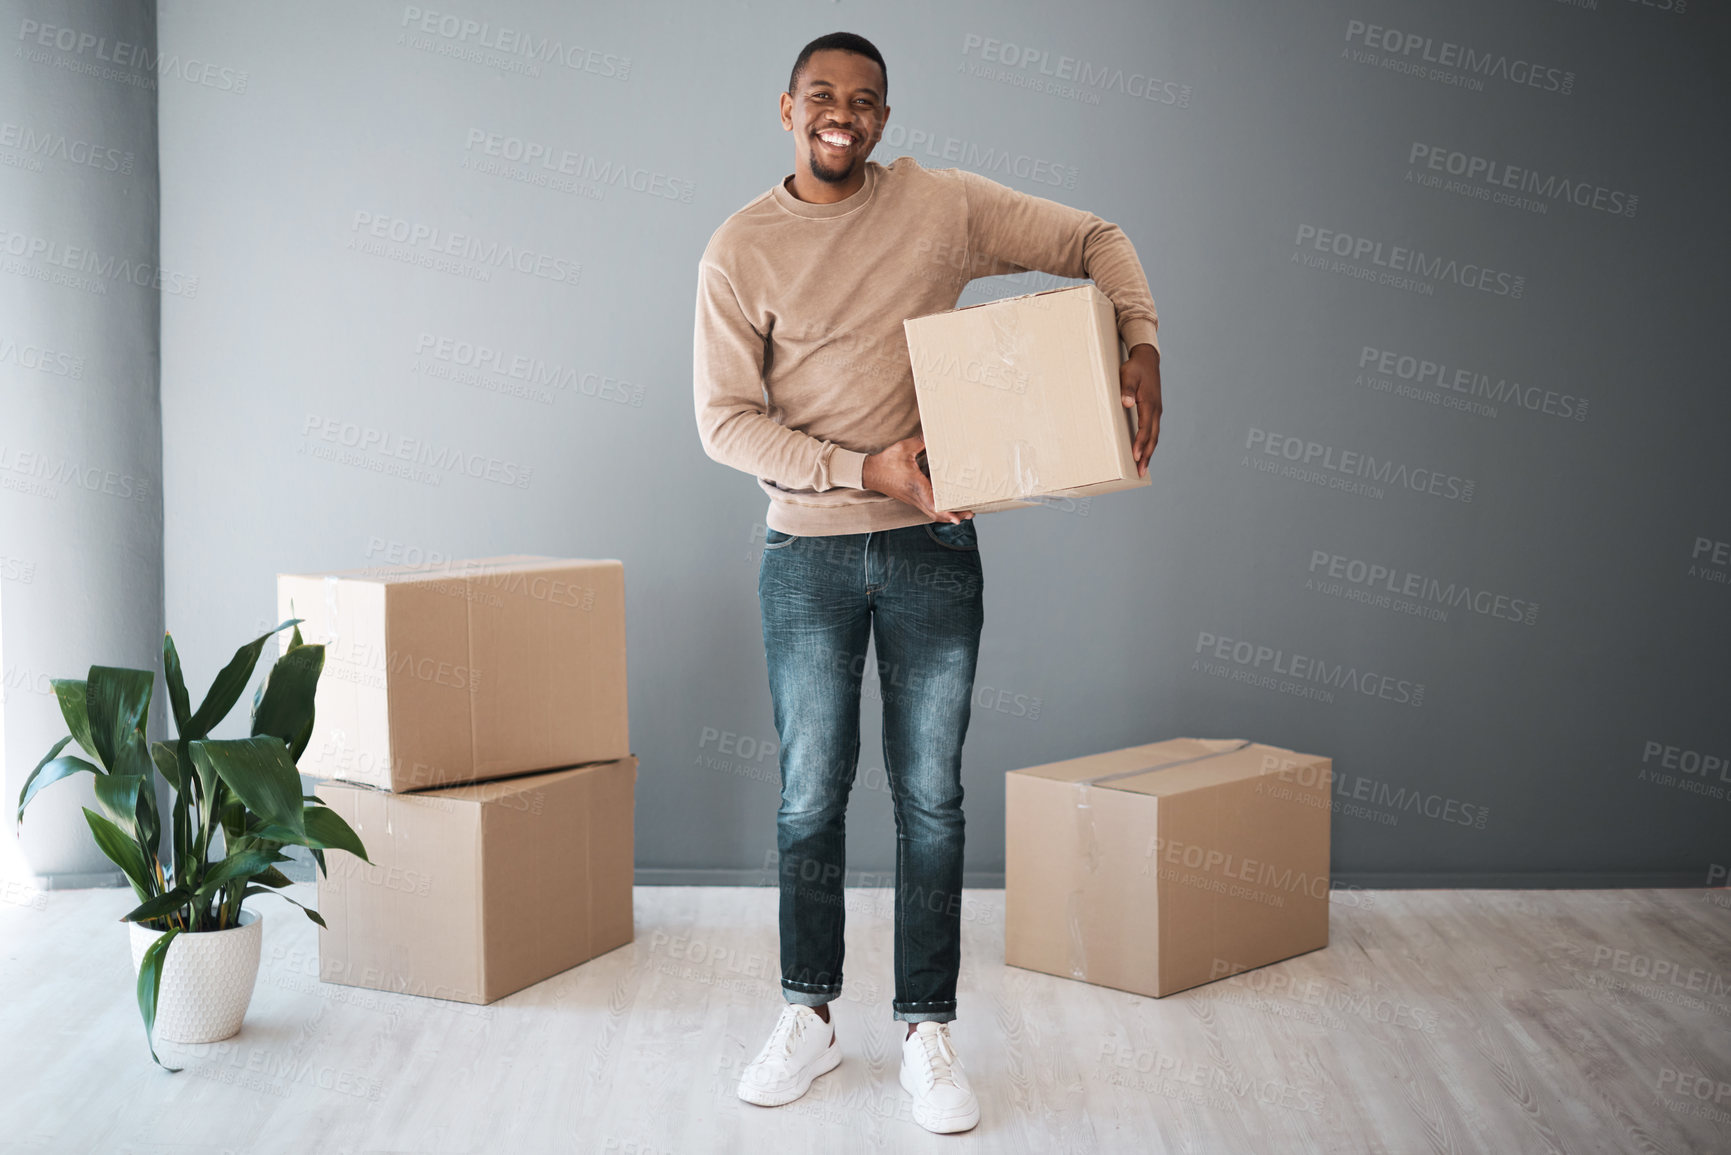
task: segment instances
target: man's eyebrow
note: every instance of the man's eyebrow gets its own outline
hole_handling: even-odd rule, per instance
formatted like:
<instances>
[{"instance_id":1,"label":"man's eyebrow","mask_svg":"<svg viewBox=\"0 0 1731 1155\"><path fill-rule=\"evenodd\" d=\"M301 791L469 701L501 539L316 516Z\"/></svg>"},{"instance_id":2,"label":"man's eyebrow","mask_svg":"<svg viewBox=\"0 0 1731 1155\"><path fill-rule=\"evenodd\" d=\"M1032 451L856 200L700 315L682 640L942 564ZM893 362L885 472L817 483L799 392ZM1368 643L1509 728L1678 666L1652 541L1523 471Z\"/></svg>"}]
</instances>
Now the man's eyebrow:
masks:
<instances>
[{"instance_id":1,"label":"man's eyebrow","mask_svg":"<svg viewBox=\"0 0 1731 1155\"><path fill-rule=\"evenodd\" d=\"M816 87L821 86L835 88L834 82L824 79L813 79L807 81L808 87ZM855 89L855 93L864 93L876 98L881 98L881 94L876 89L869 86L862 86Z\"/></svg>"}]
</instances>

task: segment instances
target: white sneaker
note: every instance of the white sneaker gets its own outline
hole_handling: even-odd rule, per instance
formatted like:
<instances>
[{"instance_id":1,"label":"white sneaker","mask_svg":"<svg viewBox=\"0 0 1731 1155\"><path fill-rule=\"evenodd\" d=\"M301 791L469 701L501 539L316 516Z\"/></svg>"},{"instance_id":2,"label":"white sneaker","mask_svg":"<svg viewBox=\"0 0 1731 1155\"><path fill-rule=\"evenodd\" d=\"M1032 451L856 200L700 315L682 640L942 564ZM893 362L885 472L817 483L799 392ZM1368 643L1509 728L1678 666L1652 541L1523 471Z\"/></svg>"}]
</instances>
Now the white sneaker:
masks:
<instances>
[{"instance_id":1,"label":"white sneaker","mask_svg":"<svg viewBox=\"0 0 1731 1155\"><path fill-rule=\"evenodd\" d=\"M812 1007L788 1002L784 1007L769 1039L753 1061L743 1069L737 1093L743 1101L763 1106L778 1106L794 1101L805 1094L815 1078L835 1068L842 1060L832 1023L826 1022Z\"/></svg>"},{"instance_id":2,"label":"white sneaker","mask_svg":"<svg viewBox=\"0 0 1731 1155\"><path fill-rule=\"evenodd\" d=\"M904 1039L900 1083L913 1097L913 1119L929 1131L944 1133L965 1131L975 1126L980 1119L978 1103L951 1041L947 1024L928 1020L917 1023L913 1034Z\"/></svg>"}]
</instances>

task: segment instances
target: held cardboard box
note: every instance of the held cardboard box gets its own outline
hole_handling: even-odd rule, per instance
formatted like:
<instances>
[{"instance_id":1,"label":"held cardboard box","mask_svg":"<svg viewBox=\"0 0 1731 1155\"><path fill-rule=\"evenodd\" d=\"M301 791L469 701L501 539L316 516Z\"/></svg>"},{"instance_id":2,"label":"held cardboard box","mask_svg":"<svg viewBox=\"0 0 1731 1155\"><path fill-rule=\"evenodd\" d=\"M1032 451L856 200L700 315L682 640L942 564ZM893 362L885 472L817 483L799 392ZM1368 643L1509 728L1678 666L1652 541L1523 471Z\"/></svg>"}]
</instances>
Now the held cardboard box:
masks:
<instances>
[{"instance_id":1,"label":"held cardboard box","mask_svg":"<svg viewBox=\"0 0 1731 1155\"><path fill-rule=\"evenodd\" d=\"M938 510L987 512L1033 504L1064 504L1079 497L1151 485L1150 477L1137 477L1132 451L1133 413L1120 400L1119 367L1124 359L1111 300L1091 283L975 305L904 321L926 448L927 465Z\"/></svg>"},{"instance_id":2,"label":"held cardboard box","mask_svg":"<svg viewBox=\"0 0 1731 1155\"><path fill-rule=\"evenodd\" d=\"M1332 760L1242 741L1182 738L1009 772L1006 777L1006 963L1157 998L1327 945Z\"/></svg>"},{"instance_id":3,"label":"held cardboard box","mask_svg":"<svg viewBox=\"0 0 1731 1155\"><path fill-rule=\"evenodd\" d=\"M569 560L518 555L426 566L401 566L278 577L279 621L300 616L303 639L326 645L325 665L315 695L315 731L298 767L308 777L346 780L402 792L622 757L629 754L623 568L618 560Z\"/></svg>"},{"instance_id":4,"label":"held cardboard box","mask_svg":"<svg viewBox=\"0 0 1731 1155\"><path fill-rule=\"evenodd\" d=\"M371 862L345 851L329 850L318 883L318 906L327 926L319 931L319 970L322 981L484 1005L633 940L633 802L637 759L629 758L467 785L403 794L335 781L318 783L314 793L356 829Z\"/></svg>"}]
</instances>

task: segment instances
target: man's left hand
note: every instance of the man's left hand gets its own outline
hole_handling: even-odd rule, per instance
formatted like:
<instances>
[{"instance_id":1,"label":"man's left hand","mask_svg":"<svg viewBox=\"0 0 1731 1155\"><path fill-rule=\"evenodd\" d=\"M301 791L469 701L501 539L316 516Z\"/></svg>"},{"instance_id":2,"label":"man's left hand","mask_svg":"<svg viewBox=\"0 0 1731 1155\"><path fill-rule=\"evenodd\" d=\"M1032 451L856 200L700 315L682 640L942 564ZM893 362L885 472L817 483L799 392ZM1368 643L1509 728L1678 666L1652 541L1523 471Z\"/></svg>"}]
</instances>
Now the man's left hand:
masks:
<instances>
[{"instance_id":1,"label":"man's left hand","mask_svg":"<svg viewBox=\"0 0 1731 1155\"><path fill-rule=\"evenodd\" d=\"M1162 392L1159 355L1153 344L1141 343L1130 349L1129 358L1120 367L1121 401L1126 408L1135 408L1137 415L1133 451L1139 477L1146 476L1148 462L1157 443L1162 409Z\"/></svg>"}]
</instances>

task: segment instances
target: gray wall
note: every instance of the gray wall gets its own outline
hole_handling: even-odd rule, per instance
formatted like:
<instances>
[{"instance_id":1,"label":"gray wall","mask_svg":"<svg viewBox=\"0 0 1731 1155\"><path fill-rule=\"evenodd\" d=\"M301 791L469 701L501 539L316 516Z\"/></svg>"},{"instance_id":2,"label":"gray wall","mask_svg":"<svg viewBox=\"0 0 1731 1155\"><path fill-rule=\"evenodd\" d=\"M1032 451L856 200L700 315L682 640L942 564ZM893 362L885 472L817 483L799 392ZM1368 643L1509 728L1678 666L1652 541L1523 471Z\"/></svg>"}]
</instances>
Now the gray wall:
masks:
<instances>
[{"instance_id":1,"label":"gray wall","mask_svg":"<svg viewBox=\"0 0 1731 1155\"><path fill-rule=\"evenodd\" d=\"M197 683L272 613L275 572L517 552L621 557L627 568L641 878L766 882L778 789L754 585L763 503L751 479L707 460L693 430L690 342L696 256L719 221L792 168L774 100L801 43L840 26L871 36L890 58L891 129L880 152L970 167L1118 221L1141 251L1163 320L1167 412L1151 490L983 519L989 618L966 760L970 877L988 883L1002 872L1002 772L1019 766L1176 735L1246 736L1336 758L1335 870L1362 884L1700 882L1731 853L1731 773L1702 763L1731 753L1725 654L1731 603L1724 437L1731 419L1715 335L1727 297L1724 151L1726 18L1708 6L1521 4L824 4L573 6L530 0L481 6L163 3L159 38L182 73L160 84L163 261L199 286L162 299L167 613ZM894 862L873 695L849 842L852 868L878 872ZM645 187L518 179L541 171L486 155L490 133L623 168ZM549 367L552 384L533 384L439 355L472 344ZM513 247L544 274L439 257L454 234ZM400 467L420 446L454 451L522 484ZM565 56L533 66L497 47L502 27L558 42ZM1294 667L1350 671L1380 697L1278 673ZM1374 458L1386 479L1355 492L1342 455ZM971 287L964 302L1047 286L1031 277ZM1464 45L1489 75L1445 66ZM1491 178L1536 186L1511 202ZM1480 376L1504 396L1472 397Z\"/></svg>"},{"instance_id":2,"label":"gray wall","mask_svg":"<svg viewBox=\"0 0 1731 1155\"><path fill-rule=\"evenodd\" d=\"M163 628L162 452L158 368L159 288L184 288L159 262L155 74L141 63L155 52L155 12L149 3L3 1L0 11L0 352L0 688L5 830L14 833L16 801L29 772L66 729L49 679L84 676L91 663L157 669ZM32 803L18 837L0 845L0 876L29 870L65 885L119 882L119 873L94 847L81 808L94 803L89 777L56 785ZM160 696L153 702L153 734L161 733L165 712Z\"/></svg>"}]
</instances>

